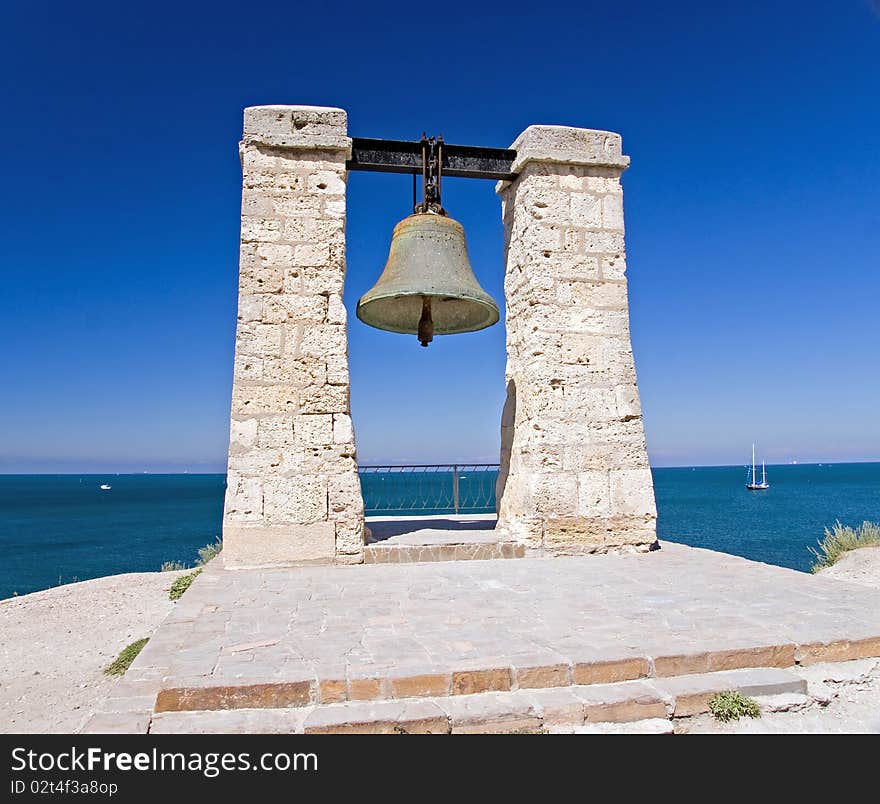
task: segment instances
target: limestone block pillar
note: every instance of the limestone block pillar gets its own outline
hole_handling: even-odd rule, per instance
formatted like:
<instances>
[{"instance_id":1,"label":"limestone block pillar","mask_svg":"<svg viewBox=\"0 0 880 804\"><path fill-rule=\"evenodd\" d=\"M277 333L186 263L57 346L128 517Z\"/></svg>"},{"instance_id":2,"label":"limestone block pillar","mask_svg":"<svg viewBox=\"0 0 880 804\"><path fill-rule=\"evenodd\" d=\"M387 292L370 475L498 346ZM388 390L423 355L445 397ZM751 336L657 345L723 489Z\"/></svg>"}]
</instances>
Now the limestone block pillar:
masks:
<instances>
[{"instance_id":1,"label":"limestone block pillar","mask_svg":"<svg viewBox=\"0 0 880 804\"><path fill-rule=\"evenodd\" d=\"M502 464L498 484L499 528L510 538L552 554L647 550L656 542L656 512L629 331L621 174L629 163L617 133L554 126L531 126L514 142L516 180L499 184L506 236L507 370L508 394L502 421Z\"/></svg>"},{"instance_id":2,"label":"limestone block pillar","mask_svg":"<svg viewBox=\"0 0 880 804\"><path fill-rule=\"evenodd\" d=\"M241 154L243 173L239 292L227 488L223 530L225 565L234 567L339 561L351 563L363 560L363 509L349 401L346 312L342 300L345 266L346 160L350 153L346 113L340 109L299 106L264 106L245 109Z\"/></svg>"}]
</instances>

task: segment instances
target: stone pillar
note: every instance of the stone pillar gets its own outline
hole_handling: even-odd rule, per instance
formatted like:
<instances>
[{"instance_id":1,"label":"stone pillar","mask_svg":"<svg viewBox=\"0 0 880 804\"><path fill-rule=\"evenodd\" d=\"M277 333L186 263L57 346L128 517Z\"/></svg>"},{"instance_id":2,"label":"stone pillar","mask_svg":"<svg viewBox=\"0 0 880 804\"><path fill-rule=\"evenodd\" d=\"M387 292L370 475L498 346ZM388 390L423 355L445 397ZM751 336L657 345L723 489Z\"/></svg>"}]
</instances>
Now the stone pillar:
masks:
<instances>
[{"instance_id":1,"label":"stone pillar","mask_svg":"<svg viewBox=\"0 0 880 804\"><path fill-rule=\"evenodd\" d=\"M499 184L506 235L507 366L506 375L508 394L502 421L502 464L498 482L499 528L507 537L553 554L648 550L656 541L656 513L629 332L621 174L629 163L617 133L553 126L530 126L511 147L517 151L514 181Z\"/></svg>"},{"instance_id":2,"label":"stone pillar","mask_svg":"<svg viewBox=\"0 0 880 804\"><path fill-rule=\"evenodd\" d=\"M346 311L342 299L345 270L346 159L350 153L346 113L341 109L299 106L264 106L245 109L241 153L243 176L239 295L226 500L223 529L225 566L236 567L339 561L355 564L363 559L363 510L349 402Z\"/></svg>"}]
</instances>

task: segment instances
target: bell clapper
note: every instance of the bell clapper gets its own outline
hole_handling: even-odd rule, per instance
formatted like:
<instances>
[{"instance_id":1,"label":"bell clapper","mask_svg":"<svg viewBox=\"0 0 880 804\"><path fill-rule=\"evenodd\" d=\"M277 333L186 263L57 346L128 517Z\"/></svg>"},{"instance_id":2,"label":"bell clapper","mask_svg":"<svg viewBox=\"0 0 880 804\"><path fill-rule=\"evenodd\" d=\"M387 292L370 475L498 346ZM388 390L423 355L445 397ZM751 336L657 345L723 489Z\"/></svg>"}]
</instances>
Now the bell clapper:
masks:
<instances>
[{"instance_id":1,"label":"bell clapper","mask_svg":"<svg viewBox=\"0 0 880 804\"><path fill-rule=\"evenodd\" d=\"M422 311L418 326L418 339L422 347L427 347L429 343L433 340L434 326L431 314L431 296L422 296Z\"/></svg>"}]
</instances>

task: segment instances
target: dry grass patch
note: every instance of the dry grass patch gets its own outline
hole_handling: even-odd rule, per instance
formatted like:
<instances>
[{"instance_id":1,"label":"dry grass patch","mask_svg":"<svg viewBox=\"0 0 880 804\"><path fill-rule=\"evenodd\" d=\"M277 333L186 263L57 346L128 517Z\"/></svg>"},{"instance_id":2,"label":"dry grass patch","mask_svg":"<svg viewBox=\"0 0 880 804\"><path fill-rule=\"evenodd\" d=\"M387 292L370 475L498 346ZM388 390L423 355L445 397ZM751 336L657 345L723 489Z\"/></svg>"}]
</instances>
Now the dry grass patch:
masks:
<instances>
[{"instance_id":1,"label":"dry grass patch","mask_svg":"<svg viewBox=\"0 0 880 804\"><path fill-rule=\"evenodd\" d=\"M874 546L880 546L880 524L866 521L856 528L842 525L838 520L831 529L826 528L824 538L818 541L818 549L809 548L816 559L811 568L814 573L833 565L846 553L859 548Z\"/></svg>"}]
</instances>

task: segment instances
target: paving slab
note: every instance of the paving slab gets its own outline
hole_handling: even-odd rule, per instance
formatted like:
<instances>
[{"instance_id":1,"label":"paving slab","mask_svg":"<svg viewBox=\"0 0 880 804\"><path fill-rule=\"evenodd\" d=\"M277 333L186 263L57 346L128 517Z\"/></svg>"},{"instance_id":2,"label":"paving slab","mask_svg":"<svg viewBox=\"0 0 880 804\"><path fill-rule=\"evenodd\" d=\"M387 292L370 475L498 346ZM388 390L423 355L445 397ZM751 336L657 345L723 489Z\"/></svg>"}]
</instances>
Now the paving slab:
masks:
<instances>
[{"instance_id":1,"label":"paving slab","mask_svg":"<svg viewBox=\"0 0 880 804\"><path fill-rule=\"evenodd\" d=\"M880 591L713 552L666 543L661 550L646 554L409 564L385 564L228 571L211 565L193 584L128 671L128 682L159 681L160 711L306 706L335 701L401 699L561 686L613 683L648 677L723 671L746 667L778 666L880 655Z\"/></svg>"}]
</instances>

